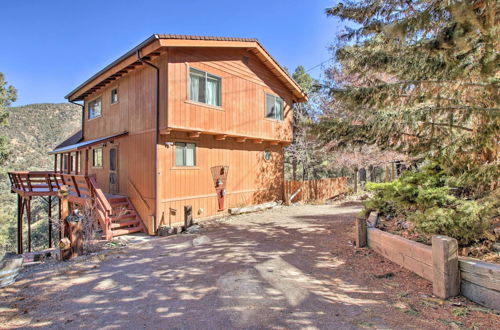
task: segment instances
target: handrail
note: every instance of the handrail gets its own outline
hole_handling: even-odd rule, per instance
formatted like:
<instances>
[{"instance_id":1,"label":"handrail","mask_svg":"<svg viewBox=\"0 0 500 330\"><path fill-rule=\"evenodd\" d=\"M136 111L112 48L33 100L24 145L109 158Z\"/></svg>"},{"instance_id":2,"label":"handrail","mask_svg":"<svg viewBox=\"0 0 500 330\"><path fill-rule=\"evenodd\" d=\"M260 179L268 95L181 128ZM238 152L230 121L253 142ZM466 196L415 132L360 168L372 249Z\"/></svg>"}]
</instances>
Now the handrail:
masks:
<instances>
[{"instance_id":1,"label":"handrail","mask_svg":"<svg viewBox=\"0 0 500 330\"><path fill-rule=\"evenodd\" d=\"M106 212L108 216L111 216L112 212L112 208L107 199L102 191L98 186L96 181L94 177L89 177L89 181L91 189L92 189L96 196L97 200L101 203L104 210Z\"/></svg>"},{"instance_id":2,"label":"handrail","mask_svg":"<svg viewBox=\"0 0 500 330\"><path fill-rule=\"evenodd\" d=\"M146 206L149 211L150 207L149 205L140 192L133 182L132 182L129 177L128 182L132 187L137 195L142 202Z\"/></svg>"}]
</instances>

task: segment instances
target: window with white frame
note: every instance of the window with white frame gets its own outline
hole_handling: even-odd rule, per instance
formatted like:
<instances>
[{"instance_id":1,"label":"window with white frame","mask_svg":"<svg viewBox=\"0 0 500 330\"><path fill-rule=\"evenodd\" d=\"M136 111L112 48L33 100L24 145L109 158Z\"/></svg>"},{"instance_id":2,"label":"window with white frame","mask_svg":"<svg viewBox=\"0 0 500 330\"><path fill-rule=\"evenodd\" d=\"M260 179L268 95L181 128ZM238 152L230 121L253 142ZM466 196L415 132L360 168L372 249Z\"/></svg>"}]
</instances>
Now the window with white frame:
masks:
<instances>
[{"instance_id":1,"label":"window with white frame","mask_svg":"<svg viewBox=\"0 0 500 330\"><path fill-rule=\"evenodd\" d=\"M192 68L190 68L189 75L189 100L197 102L204 103L208 105L216 106L221 107L221 78L219 77L200 70Z\"/></svg>"},{"instance_id":2,"label":"window with white frame","mask_svg":"<svg viewBox=\"0 0 500 330\"><path fill-rule=\"evenodd\" d=\"M101 103L101 98L99 98L89 102L88 107L88 118L91 119L98 117L100 117L102 112Z\"/></svg>"},{"instance_id":3,"label":"window with white frame","mask_svg":"<svg viewBox=\"0 0 500 330\"><path fill-rule=\"evenodd\" d=\"M92 167L101 167L103 166L102 155L103 157L102 148L95 148L93 149L92 150Z\"/></svg>"},{"instance_id":4,"label":"window with white frame","mask_svg":"<svg viewBox=\"0 0 500 330\"><path fill-rule=\"evenodd\" d=\"M266 94L266 118L278 120L283 120L284 118L284 103L283 99L282 99L277 96L270 94Z\"/></svg>"},{"instance_id":5,"label":"window with white frame","mask_svg":"<svg viewBox=\"0 0 500 330\"><path fill-rule=\"evenodd\" d=\"M192 143L177 142L175 145L175 165L179 167L189 167L196 166L196 144Z\"/></svg>"}]
</instances>

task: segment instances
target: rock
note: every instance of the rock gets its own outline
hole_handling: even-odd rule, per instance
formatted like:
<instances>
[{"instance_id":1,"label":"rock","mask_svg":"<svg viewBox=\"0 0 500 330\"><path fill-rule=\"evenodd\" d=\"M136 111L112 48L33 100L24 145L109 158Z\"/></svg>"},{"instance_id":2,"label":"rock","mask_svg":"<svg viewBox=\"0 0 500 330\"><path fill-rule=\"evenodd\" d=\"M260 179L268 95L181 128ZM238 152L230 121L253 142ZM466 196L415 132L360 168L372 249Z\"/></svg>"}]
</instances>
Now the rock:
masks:
<instances>
[{"instance_id":1,"label":"rock","mask_svg":"<svg viewBox=\"0 0 500 330\"><path fill-rule=\"evenodd\" d=\"M182 233L182 232L184 228L183 226L178 226L174 228L174 232L175 234L179 234Z\"/></svg>"},{"instance_id":2,"label":"rock","mask_svg":"<svg viewBox=\"0 0 500 330\"><path fill-rule=\"evenodd\" d=\"M158 228L157 233L158 236L167 236L174 232L173 231L171 227L165 226L160 226L162 227Z\"/></svg>"},{"instance_id":3,"label":"rock","mask_svg":"<svg viewBox=\"0 0 500 330\"><path fill-rule=\"evenodd\" d=\"M493 230L497 240L500 240L500 227L498 228L496 228Z\"/></svg>"},{"instance_id":4,"label":"rock","mask_svg":"<svg viewBox=\"0 0 500 330\"><path fill-rule=\"evenodd\" d=\"M188 234L195 234L200 232L201 231L201 227L198 225L193 225L186 229L185 233Z\"/></svg>"},{"instance_id":5,"label":"rock","mask_svg":"<svg viewBox=\"0 0 500 330\"><path fill-rule=\"evenodd\" d=\"M492 249L496 252L500 252L500 243L495 243L492 245Z\"/></svg>"},{"instance_id":6,"label":"rock","mask_svg":"<svg viewBox=\"0 0 500 330\"><path fill-rule=\"evenodd\" d=\"M200 236L194 239L193 238L192 244L193 242L193 246L197 246L209 243L212 240L207 236L203 236L205 235L201 236Z\"/></svg>"}]
</instances>

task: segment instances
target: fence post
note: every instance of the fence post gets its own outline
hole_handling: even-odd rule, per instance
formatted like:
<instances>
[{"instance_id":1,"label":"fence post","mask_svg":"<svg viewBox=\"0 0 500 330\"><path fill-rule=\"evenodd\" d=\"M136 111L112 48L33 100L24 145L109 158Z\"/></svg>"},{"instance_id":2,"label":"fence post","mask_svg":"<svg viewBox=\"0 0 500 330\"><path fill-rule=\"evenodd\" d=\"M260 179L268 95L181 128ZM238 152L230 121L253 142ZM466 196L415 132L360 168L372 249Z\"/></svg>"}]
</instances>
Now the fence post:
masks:
<instances>
[{"instance_id":1,"label":"fence post","mask_svg":"<svg viewBox=\"0 0 500 330\"><path fill-rule=\"evenodd\" d=\"M359 216L357 217L356 218L356 246L359 248L365 247L367 244L367 228L366 219L363 217Z\"/></svg>"},{"instance_id":2,"label":"fence post","mask_svg":"<svg viewBox=\"0 0 500 330\"><path fill-rule=\"evenodd\" d=\"M432 249L433 273L434 277L433 284L433 294L440 298L445 299L458 295L460 292L460 281L458 259L458 245L457 240L446 236L436 235L432 237Z\"/></svg>"}]
</instances>

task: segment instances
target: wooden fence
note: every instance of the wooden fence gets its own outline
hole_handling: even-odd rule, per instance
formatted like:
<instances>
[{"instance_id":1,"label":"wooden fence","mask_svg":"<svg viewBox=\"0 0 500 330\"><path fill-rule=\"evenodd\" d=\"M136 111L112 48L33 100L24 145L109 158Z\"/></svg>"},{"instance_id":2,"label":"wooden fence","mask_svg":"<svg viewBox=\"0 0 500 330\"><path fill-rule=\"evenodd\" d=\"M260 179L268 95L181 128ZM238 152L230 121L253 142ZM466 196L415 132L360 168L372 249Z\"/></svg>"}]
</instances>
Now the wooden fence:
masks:
<instances>
[{"instance_id":1,"label":"wooden fence","mask_svg":"<svg viewBox=\"0 0 500 330\"><path fill-rule=\"evenodd\" d=\"M285 195L288 201L291 202L322 200L330 199L346 193L348 190L347 177L342 177L338 178L322 179L318 180L302 181L285 180Z\"/></svg>"}]
</instances>

